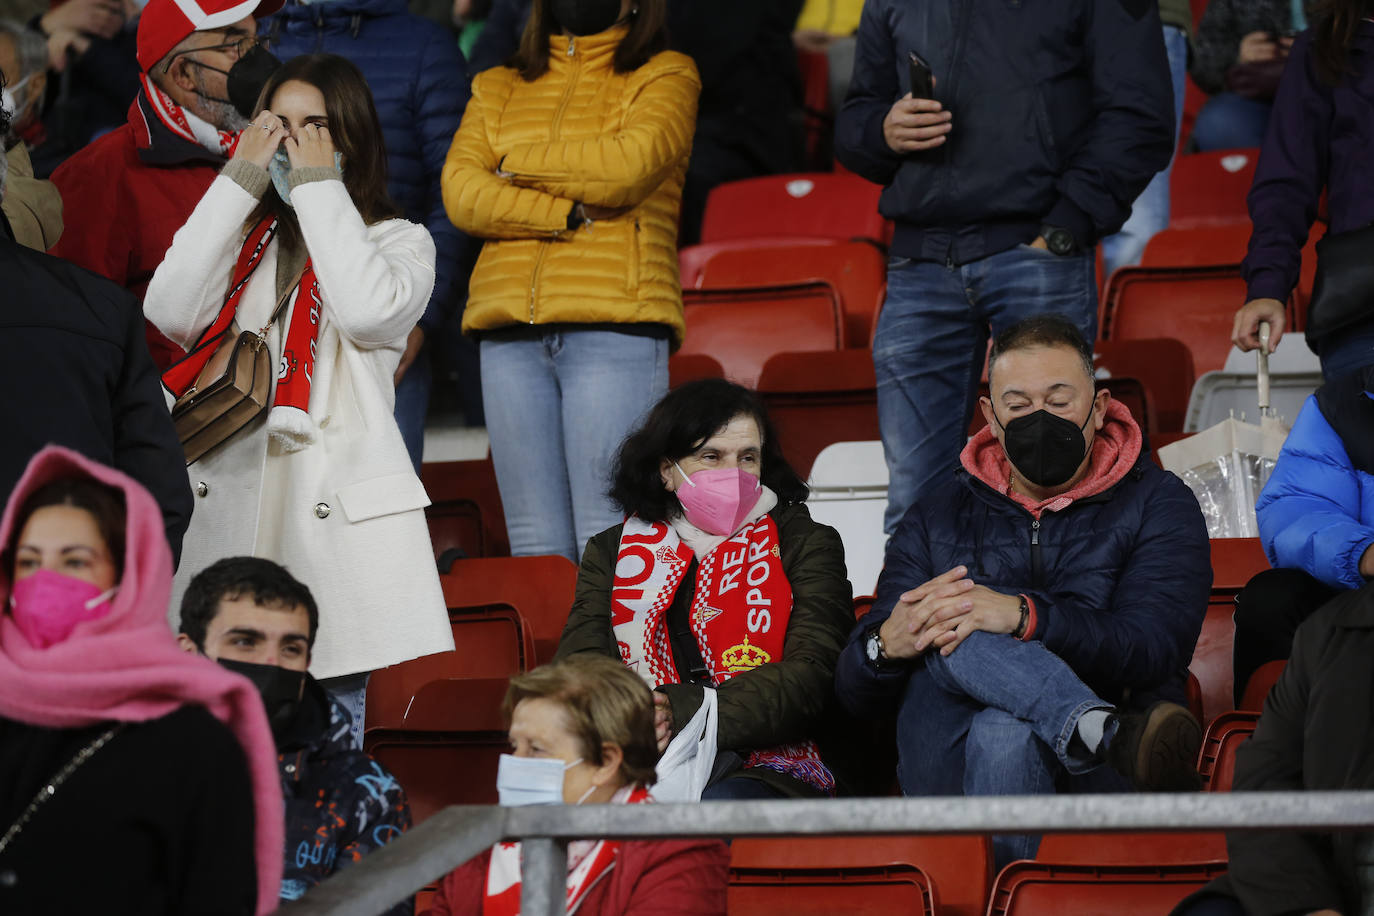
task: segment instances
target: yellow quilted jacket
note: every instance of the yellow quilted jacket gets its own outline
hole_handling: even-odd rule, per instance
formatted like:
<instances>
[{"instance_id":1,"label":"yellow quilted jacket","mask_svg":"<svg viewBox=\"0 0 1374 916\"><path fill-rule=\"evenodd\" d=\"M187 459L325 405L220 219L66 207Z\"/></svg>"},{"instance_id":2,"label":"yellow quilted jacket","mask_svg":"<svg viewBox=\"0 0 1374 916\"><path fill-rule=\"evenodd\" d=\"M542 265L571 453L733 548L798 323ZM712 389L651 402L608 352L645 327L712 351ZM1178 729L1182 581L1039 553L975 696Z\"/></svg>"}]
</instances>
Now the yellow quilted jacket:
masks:
<instances>
[{"instance_id":1,"label":"yellow quilted jacket","mask_svg":"<svg viewBox=\"0 0 1374 916\"><path fill-rule=\"evenodd\" d=\"M498 67L479 74L443 170L443 199L451 221L469 234L487 239L472 276L462 329L469 334L522 324L577 323L660 323L672 329L677 346L684 331L676 242L681 193L691 147L700 81L690 57L664 51L632 73L614 73L613 52L628 29L620 27L592 36L551 38L550 71L528 83L512 68ZM629 209L622 216L567 231L567 220L574 203Z\"/></svg>"}]
</instances>

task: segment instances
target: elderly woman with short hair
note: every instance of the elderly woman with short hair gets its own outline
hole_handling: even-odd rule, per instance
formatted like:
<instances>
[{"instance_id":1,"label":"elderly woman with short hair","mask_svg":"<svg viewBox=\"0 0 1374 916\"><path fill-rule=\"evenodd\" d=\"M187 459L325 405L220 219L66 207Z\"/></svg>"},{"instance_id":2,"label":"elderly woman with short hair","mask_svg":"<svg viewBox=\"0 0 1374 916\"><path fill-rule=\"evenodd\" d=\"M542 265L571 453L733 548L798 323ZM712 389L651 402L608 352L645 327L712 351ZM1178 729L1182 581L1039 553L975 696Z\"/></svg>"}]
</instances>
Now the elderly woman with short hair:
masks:
<instances>
[{"instance_id":1,"label":"elderly woman with short hair","mask_svg":"<svg viewBox=\"0 0 1374 916\"><path fill-rule=\"evenodd\" d=\"M593 656L580 656L549 664L512 679L504 704L512 753L502 756L497 780L502 804L647 804L658 757L650 692L640 679L617 662ZM724 914L730 852L719 839L639 841L584 840L568 846L567 912L617 916L718 916ZM518 914L521 897L519 844L499 844L443 878L430 916Z\"/></svg>"}]
</instances>

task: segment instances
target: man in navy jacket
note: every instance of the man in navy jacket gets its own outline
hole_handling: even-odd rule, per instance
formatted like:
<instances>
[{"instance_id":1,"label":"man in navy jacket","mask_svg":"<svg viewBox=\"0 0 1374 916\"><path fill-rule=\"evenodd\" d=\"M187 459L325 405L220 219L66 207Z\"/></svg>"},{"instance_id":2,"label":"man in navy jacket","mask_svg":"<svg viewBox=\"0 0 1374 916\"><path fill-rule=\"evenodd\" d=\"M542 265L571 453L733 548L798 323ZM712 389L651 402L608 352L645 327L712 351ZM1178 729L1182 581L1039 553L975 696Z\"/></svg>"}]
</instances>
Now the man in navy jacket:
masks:
<instances>
[{"instance_id":1,"label":"man in navy jacket","mask_svg":"<svg viewBox=\"0 0 1374 916\"><path fill-rule=\"evenodd\" d=\"M1183 706L1187 669L1206 610L1211 578L1208 537L1200 508L1187 485L1151 462L1131 414L1105 391L1095 393L1090 348L1070 321L1058 315L1023 320L996 338L989 363L992 398L981 401L989 426L970 439L958 468L921 496L890 540L872 611L859 622L837 664L836 689L841 702L855 715L877 715L897 706L898 779L905 794L1042 794L1069 787L1082 791L1195 788L1200 727ZM1039 838L1034 836L994 837L997 863L1033 857Z\"/></svg>"},{"instance_id":2,"label":"man in navy jacket","mask_svg":"<svg viewBox=\"0 0 1374 916\"><path fill-rule=\"evenodd\" d=\"M1170 159L1174 134L1173 98L1157 6L1149 0L868 0L862 13L851 89L836 124L836 156L844 166L885 187L879 210L897 225L890 252L888 294L874 340L880 423L891 479L885 528L891 532L910 505L959 452L976 397L987 338L1024 317L1054 312L1070 317L1089 341L1096 336L1095 243L1120 228L1137 196ZM933 98L911 98L911 53L928 64L934 83Z\"/></svg>"}]
</instances>

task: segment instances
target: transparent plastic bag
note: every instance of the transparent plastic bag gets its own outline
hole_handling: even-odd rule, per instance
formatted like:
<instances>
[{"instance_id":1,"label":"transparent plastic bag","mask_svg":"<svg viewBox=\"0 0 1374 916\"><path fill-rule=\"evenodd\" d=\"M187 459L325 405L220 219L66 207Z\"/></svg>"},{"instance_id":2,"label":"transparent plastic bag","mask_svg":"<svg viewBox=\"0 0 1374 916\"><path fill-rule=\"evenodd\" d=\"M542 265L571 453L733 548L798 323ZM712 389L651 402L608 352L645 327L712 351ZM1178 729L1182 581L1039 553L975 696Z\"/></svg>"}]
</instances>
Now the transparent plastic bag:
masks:
<instances>
[{"instance_id":1,"label":"transparent plastic bag","mask_svg":"<svg viewBox=\"0 0 1374 916\"><path fill-rule=\"evenodd\" d=\"M1208 463L1192 467L1179 475L1194 493L1203 512L1210 538L1257 537L1259 533L1254 506L1259 494L1272 473L1275 463L1273 458L1233 450Z\"/></svg>"}]
</instances>

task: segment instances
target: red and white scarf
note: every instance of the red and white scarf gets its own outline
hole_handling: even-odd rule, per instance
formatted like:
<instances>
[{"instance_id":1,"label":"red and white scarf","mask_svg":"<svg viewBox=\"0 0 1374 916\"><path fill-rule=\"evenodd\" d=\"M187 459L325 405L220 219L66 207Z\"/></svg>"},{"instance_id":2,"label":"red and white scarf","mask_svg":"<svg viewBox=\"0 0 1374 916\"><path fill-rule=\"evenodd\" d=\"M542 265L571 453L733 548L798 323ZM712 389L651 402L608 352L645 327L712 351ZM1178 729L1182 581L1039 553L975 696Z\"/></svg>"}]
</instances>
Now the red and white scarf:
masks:
<instances>
[{"instance_id":1,"label":"red and white scarf","mask_svg":"<svg viewBox=\"0 0 1374 916\"><path fill-rule=\"evenodd\" d=\"M231 156L239 136L238 132L221 130L181 106L152 82L146 73L141 73L139 78L151 108L161 122L176 135L188 141L199 145L214 154L227 158Z\"/></svg>"},{"instance_id":2,"label":"red and white scarf","mask_svg":"<svg viewBox=\"0 0 1374 916\"><path fill-rule=\"evenodd\" d=\"M576 913L592 888L614 868L621 843L611 840L577 841L569 844L566 908L569 916ZM517 842L498 843L491 852L482 916L519 916L521 900L521 844ZM652 802L648 790L640 786L626 787L618 791L610 803L636 804Z\"/></svg>"},{"instance_id":3,"label":"red and white scarf","mask_svg":"<svg viewBox=\"0 0 1374 916\"><path fill-rule=\"evenodd\" d=\"M283 312L288 322L278 367L277 382L268 419L268 432L288 451L299 451L313 442L315 426L308 413L322 304L318 281L311 262L308 258L301 278L290 294L291 302ZM163 373L163 383L174 397L180 398L197 379L212 355L220 338L233 324L242 295L276 233L276 220L269 217L260 222L249 234L242 245L233 274L234 279L224 304L215 320L201 335L186 357ZM295 306L303 301L309 302L309 309L301 313Z\"/></svg>"},{"instance_id":4,"label":"red and white scarf","mask_svg":"<svg viewBox=\"0 0 1374 916\"><path fill-rule=\"evenodd\" d=\"M782 565L778 527L767 513L711 549L699 562L689 622L713 685L782 659L786 632L793 606L792 590ZM647 523L633 516L624 523L616 564L611 606L612 623L622 661L653 687L680 682L672 656L667 614L694 554L670 523ZM809 784L825 794L834 794L834 780L812 741L749 753L744 766L769 768Z\"/></svg>"}]
</instances>

